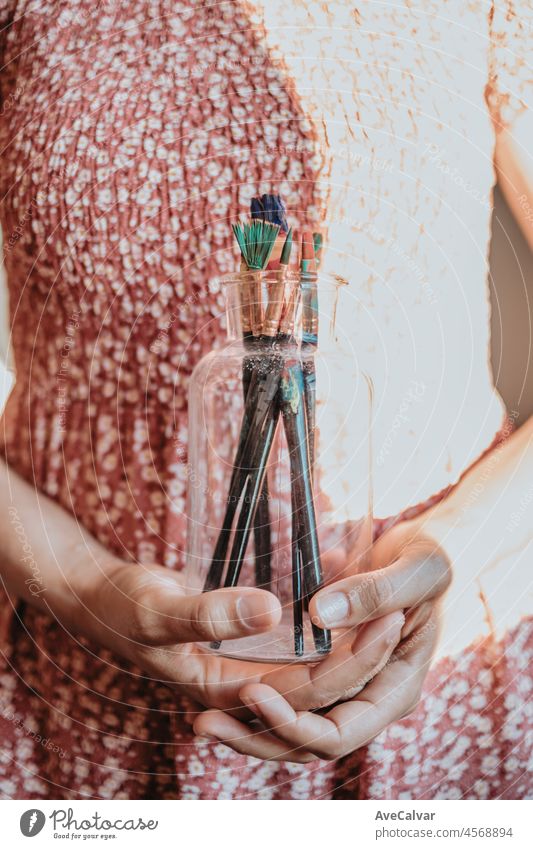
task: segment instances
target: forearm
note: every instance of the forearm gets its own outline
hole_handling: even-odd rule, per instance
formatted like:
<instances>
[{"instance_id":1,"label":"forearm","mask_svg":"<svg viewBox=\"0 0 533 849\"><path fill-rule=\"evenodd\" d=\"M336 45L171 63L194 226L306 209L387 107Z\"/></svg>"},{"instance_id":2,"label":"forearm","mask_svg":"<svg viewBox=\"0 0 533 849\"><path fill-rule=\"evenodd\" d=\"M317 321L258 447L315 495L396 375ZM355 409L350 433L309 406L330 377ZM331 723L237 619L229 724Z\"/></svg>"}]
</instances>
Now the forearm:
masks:
<instances>
[{"instance_id":1,"label":"forearm","mask_svg":"<svg viewBox=\"0 0 533 849\"><path fill-rule=\"evenodd\" d=\"M530 152L530 143L533 131L533 112L525 112L516 118L513 126L499 131L496 139L495 160L500 184L508 204L530 247L533 251L533 166Z\"/></svg>"},{"instance_id":2,"label":"forearm","mask_svg":"<svg viewBox=\"0 0 533 849\"><path fill-rule=\"evenodd\" d=\"M523 548L533 536L533 417L515 433L471 469L447 498L423 515L417 522L420 528L435 538L447 552L453 563L466 554L471 558L474 553L478 568L496 557L505 557L509 552Z\"/></svg>"},{"instance_id":3,"label":"forearm","mask_svg":"<svg viewBox=\"0 0 533 849\"><path fill-rule=\"evenodd\" d=\"M50 612L67 627L74 626L78 632L90 633L91 618L86 609L84 600L89 596L102 573L112 567L114 559L72 516L21 478L0 460L0 571L4 585L11 595L23 599L42 610Z\"/></svg>"}]
</instances>

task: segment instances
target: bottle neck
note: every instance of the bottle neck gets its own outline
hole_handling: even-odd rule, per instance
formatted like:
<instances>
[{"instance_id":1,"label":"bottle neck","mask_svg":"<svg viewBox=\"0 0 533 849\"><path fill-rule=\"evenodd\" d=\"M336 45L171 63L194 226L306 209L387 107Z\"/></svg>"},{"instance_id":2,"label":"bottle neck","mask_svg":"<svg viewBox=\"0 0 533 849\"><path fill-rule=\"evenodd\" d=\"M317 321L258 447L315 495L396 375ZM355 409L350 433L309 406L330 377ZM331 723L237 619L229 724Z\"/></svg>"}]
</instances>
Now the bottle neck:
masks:
<instances>
[{"instance_id":1,"label":"bottle neck","mask_svg":"<svg viewBox=\"0 0 533 849\"><path fill-rule=\"evenodd\" d=\"M225 279L227 331L229 341L238 340L272 342L289 340L307 346L317 346L322 342L330 341L335 331L335 321L339 294L345 283L339 279L314 273L298 272L281 268L273 270L252 272L248 271Z\"/></svg>"}]
</instances>

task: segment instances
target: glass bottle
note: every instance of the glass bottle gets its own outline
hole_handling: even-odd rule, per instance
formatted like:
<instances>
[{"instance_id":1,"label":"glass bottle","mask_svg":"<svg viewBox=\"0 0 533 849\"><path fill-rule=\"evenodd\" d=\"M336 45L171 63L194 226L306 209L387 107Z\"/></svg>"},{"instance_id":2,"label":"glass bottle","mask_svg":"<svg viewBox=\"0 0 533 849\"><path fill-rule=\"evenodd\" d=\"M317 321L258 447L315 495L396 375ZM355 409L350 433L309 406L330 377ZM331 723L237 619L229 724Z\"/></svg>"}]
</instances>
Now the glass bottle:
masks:
<instances>
[{"instance_id":1,"label":"glass bottle","mask_svg":"<svg viewBox=\"0 0 533 849\"><path fill-rule=\"evenodd\" d=\"M329 652L338 634L325 631L309 620L308 601L323 583L367 566L372 539L372 504L370 455L371 385L357 363L357 337L349 338L337 328L336 315L354 305L347 282L336 276L282 270L243 272L225 279L227 341L220 349L213 350L198 363L190 379L186 582L190 591L203 592L226 586L257 586L275 593L284 611L279 626L266 633L204 645L206 649L233 657L272 662L314 662Z\"/></svg>"}]
</instances>

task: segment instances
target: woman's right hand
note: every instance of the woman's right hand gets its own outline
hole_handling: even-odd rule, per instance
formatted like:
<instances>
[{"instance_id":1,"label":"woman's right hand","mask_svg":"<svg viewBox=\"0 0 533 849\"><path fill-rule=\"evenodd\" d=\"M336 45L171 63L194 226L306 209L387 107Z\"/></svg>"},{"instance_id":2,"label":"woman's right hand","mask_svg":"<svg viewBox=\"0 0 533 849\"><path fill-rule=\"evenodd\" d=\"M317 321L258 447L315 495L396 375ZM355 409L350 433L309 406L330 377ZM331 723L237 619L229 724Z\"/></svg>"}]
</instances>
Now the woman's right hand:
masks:
<instances>
[{"instance_id":1,"label":"woman's right hand","mask_svg":"<svg viewBox=\"0 0 533 849\"><path fill-rule=\"evenodd\" d=\"M268 631L277 625L281 617L280 603L272 593L252 588L223 589L204 594L188 595L180 582L180 574L155 565L149 567L117 562L103 572L83 597L85 626L83 630L102 645L130 660L154 678L206 707L224 711L244 720L253 720L253 715L243 703L239 693L250 683L267 683L283 696L298 710L312 710L328 706L362 688L385 664L399 641L403 618L394 614L372 621L356 634L352 631L336 645L335 651L317 665L295 664L275 665L228 658L205 650L197 643L231 639ZM246 752L257 757L306 762L317 757L304 750L288 751L286 743L251 726Z\"/></svg>"}]
</instances>

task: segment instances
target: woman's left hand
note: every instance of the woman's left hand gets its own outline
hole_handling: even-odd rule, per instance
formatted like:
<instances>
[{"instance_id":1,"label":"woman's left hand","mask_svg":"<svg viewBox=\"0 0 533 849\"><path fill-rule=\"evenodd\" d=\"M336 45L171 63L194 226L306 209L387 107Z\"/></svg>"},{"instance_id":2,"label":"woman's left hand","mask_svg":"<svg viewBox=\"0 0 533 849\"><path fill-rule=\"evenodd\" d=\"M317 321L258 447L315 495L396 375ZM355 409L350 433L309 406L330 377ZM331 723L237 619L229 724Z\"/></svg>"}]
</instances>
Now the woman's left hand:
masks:
<instances>
[{"instance_id":1,"label":"woman's left hand","mask_svg":"<svg viewBox=\"0 0 533 849\"><path fill-rule=\"evenodd\" d=\"M448 559L435 541L417 531L416 526L406 522L385 534L374 546L372 571L347 577L326 587L315 596L310 605L310 615L320 625L346 629L346 639L353 643L355 635L363 653L372 651L372 640L368 639L371 620L386 621L393 631L396 623L398 636L394 651L372 678L353 680L340 699L335 687L335 677L346 679L341 652L336 651L337 671L329 670L329 691L336 694L335 705L319 713L309 710L309 687L302 698L298 684L289 689L283 679L291 674L291 666L261 678L261 683L250 683L243 686L239 694L242 702L258 719L250 725L220 710L209 710L195 719L194 730L198 735L216 738L241 754L299 762L314 758L332 760L343 756L367 744L390 724L412 712L417 705L438 636L438 600L450 583L451 571ZM315 667L317 689L320 689L320 668L325 661ZM318 709L326 707L319 699Z\"/></svg>"}]
</instances>

